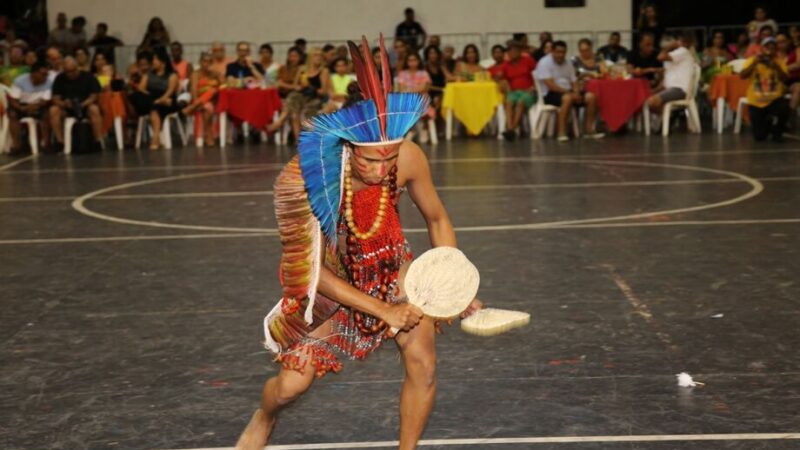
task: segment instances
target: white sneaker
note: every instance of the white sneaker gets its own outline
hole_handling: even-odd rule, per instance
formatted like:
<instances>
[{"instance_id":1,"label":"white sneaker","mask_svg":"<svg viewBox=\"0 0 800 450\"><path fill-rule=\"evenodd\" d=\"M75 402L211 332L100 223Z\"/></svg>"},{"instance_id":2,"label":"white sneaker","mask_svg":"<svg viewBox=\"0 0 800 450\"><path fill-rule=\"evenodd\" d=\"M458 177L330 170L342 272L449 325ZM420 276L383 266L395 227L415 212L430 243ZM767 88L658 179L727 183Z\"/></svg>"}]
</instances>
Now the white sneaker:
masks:
<instances>
[{"instance_id":1,"label":"white sneaker","mask_svg":"<svg viewBox=\"0 0 800 450\"><path fill-rule=\"evenodd\" d=\"M419 139L420 143L425 144L429 142L429 134L428 130L423 127L423 128L420 129L419 135L420 135Z\"/></svg>"},{"instance_id":2,"label":"white sneaker","mask_svg":"<svg viewBox=\"0 0 800 450\"><path fill-rule=\"evenodd\" d=\"M570 139L568 135L559 135L557 138L557 142L568 142Z\"/></svg>"},{"instance_id":3,"label":"white sneaker","mask_svg":"<svg viewBox=\"0 0 800 450\"><path fill-rule=\"evenodd\" d=\"M584 138L591 139L600 139L605 137L605 133L598 132L594 132L592 133L587 133L583 135Z\"/></svg>"}]
</instances>

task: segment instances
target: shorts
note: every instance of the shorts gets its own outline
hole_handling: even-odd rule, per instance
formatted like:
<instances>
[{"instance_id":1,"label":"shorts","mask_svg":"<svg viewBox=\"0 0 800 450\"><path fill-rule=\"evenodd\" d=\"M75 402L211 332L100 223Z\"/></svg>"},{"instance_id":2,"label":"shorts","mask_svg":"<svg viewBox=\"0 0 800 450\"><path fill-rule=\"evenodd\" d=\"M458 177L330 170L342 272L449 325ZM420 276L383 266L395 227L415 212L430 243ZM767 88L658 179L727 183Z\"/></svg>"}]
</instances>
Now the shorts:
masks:
<instances>
[{"instance_id":1,"label":"shorts","mask_svg":"<svg viewBox=\"0 0 800 450\"><path fill-rule=\"evenodd\" d=\"M319 113L322 108L322 100L317 97L310 97L296 91L291 93L287 96L284 104L286 112L293 114L302 114L304 117L309 118Z\"/></svg>"},{"instance_id":2,"label":"shorts","mask_svg":"<svg viewBox=\"0 0 800 450\"><path fill-rule=\"evenodd\" d=\"M656 94L657 96L661 98L662 102L666 103L667 102L686 99L686 92L682 89L675 87L670 87Z\"/></svg>"},{"instance_id":3,"label":"shorts","mask_svg":"<svg viewBox=\"0 0 800 450\"><path fill-rule=\"evenodd\" d=\"M48 106L41 106L36 113L25 112L19 109L14 107L13 105L9 105L9 115L11 115L17 119L29 118L33 118L40 121L44 120L48 111Z\"/></svg>"},{"instance_id":4,"label":"shorts","mask_svg":"<svg viewBox=\"0 0 800 450\"><path fill-rule=\"evenodd\" d=\"M549 91L545 96L543 100L545 104L560 107L562 103L562 98L564 94L559 92ZM581 93L580 97L576 103L573 103L573 105L580 105L584 104L585 100L585 93ZM572 96L577 94L571 93Z\"/></svg>"},{"instance_id":5,"label":"shorts","mask_svg":"<svg viewBox=\"0 0 800 450\"><path fill-rule=\"evenodd\" d=\"M525 104L526 108L530 108L535 103L536 99L535 93L525 90L511 90L506 96L506 100L513 105L521 102Z\"/></svg>"}]
</instances>

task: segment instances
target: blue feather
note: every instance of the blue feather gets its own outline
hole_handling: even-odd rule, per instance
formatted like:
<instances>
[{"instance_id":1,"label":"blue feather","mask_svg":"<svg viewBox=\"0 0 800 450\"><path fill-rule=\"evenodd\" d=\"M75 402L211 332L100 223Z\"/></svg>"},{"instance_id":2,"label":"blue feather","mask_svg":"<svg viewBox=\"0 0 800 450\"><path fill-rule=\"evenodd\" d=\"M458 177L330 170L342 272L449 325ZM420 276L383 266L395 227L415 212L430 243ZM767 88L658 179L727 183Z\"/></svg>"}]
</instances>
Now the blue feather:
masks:
<instances>
[{"instance_id":1,"label":"blue feather","mask_svg":"<svg viewBox=\"0 0 800 450\"><path fill-rule=\"evenodd\" d=\"M321 228L330 243L336 243L336 228L338 220L341 197L342 141L338 136L319 130L305 130L300 136L298 150L301 171L312 211L321 224Z\"/></svg>"},{"instance_id":2,"label":"blue feather","mask_svg":"<svg viewBox=\"0 0 800 450\"><path fill-rule=\"evenodd\" d=\"M391 140L402 138L417 122L427 111L429 106L429 96L416 93L390 93L387 99L387 122L386 137Z\"/></svg>"}]
</instances>

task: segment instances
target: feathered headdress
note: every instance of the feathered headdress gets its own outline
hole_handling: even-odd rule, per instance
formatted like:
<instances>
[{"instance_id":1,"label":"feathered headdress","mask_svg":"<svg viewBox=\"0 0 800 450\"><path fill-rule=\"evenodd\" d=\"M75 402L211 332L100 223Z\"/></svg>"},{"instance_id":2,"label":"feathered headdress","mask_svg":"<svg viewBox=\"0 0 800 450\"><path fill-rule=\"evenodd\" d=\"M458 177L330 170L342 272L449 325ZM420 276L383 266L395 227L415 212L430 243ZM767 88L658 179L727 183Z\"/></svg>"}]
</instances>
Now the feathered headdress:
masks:
<instances>
[{"instance_id":1,"label":"feathered headdress","mask_svg":"<svg viewBox=\"0 0 800 450\"><path fill-rule=\"evenodd\" d=\"M426 95L415 93L391 93L392 83L390 67L382 34L380 40L381 72L380 76L375 65L367 39L363 35L360 49L352 40L348 42L358 83L364 100L333 113L313 117L304 124L305 129L300 133L298 150L303 178L311 208L330 244L334 246L341 197L343 170L347 155L344 151L344 144L348 142L361 146L383 146L401 142L405 135L427 110L429 100Z\"/></svg>"}]
</instances>

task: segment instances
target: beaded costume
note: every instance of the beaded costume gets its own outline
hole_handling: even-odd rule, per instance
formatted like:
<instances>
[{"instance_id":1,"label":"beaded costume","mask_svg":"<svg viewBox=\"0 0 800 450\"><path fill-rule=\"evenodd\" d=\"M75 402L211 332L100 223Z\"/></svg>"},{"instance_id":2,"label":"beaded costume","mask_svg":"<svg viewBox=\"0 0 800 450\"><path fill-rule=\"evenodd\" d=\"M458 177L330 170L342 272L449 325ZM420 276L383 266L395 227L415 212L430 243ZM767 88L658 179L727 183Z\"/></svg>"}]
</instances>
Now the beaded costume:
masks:
<instances>
[{"instance_id":1,"label":"beaded costume","mask_svg":"<svg viewBox=\"0 0 800 450\"><path fill-rule=\"evenodd\" d=\"M318 377L341 368L335 349L353 359L363 359L384 341L385 322L345 306L316 292L322 265L364 293L390 303L404 301L396 295L400 267L413 257L403 235L397 211L398 197L396 167L388 174L387 183L352 192L349 180L349 152L347 144L384 146L398 143L427 110L428 98L416 93L391 93L391 79L388 60L381 36L382 77L376 70L367 41L363 37L360 51L354 43L349 43L359 86L365 100L331 114L317 116L307 121L299 139L298 156L292 159L277 178L274 191L275 210L282 247L280 270L283 297L264 320L266 347L275 353L285 368L302 371L310 361ZM308 335L332 317L332 330L319 340Z\"/></svg>"}]
</instances>

